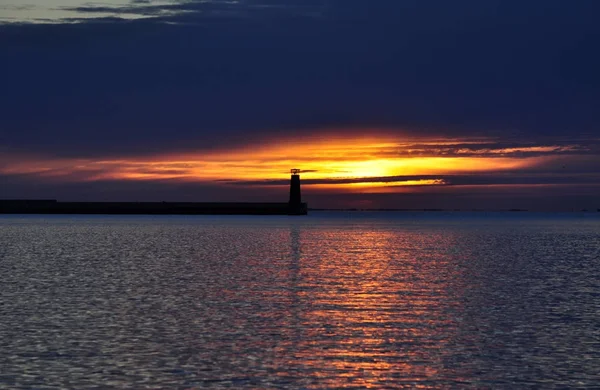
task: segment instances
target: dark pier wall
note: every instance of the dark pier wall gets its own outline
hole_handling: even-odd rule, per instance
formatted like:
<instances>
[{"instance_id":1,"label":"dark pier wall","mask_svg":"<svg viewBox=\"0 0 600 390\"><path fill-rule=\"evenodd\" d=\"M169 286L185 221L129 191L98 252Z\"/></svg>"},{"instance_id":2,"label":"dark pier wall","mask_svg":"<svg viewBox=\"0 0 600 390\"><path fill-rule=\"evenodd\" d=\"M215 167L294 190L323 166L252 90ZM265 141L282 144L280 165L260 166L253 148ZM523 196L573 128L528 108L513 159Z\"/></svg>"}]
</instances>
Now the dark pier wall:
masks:
<instances>
[{"instance_id":1,"label":"dark pier wall","mask_svg":"<svg viewBox=\"0 0 600 390\"><path fill-rule=\"evenodd\" d=\"M169 202L69 202L22 200L0 200L0 214L108 214L167 215L307 215L307 209L306 204L300 204L292 207L289 203L221 203Z\"/></svg>"}]
</instances>

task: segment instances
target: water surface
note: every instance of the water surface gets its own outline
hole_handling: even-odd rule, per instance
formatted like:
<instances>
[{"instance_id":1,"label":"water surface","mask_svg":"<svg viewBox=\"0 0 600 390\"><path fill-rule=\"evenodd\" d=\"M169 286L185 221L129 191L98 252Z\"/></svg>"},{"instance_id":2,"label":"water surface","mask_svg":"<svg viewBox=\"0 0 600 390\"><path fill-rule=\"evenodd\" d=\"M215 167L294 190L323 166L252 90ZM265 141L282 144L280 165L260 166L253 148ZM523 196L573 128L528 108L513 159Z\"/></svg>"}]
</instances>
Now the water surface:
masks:
<instances>
[{"instance_id":1,"label":"water surface","mask_svg":"<svg viewBox=\"0 0 600 390\"><path fill-rule=\"evenodd\" d=\"M0 216L0 387L5 388L344 388L538 388L591 387L600 383L600 224L599 214L472 213L313 213L308 217Z\"/></svg>"}]
</instances>

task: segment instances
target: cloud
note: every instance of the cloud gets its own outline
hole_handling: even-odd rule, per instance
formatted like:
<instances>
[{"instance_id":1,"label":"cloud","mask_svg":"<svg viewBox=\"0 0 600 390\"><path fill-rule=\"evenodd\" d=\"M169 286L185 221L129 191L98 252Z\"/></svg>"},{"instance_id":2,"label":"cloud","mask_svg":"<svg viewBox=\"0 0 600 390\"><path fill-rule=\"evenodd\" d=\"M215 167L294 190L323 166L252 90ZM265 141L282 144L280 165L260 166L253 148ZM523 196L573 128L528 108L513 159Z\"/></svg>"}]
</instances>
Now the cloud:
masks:
<instances>
[{"instance_id":1,"label":"cloud","mask_svg":"<svg viewBox=\"0 0 600 390\"><path fill-rule=\"evenodd\" d=\"M131 1L127 4L119 5L90 5L86 4L78 6L60 7L60 10L80 15L80 18L64 18L63 22L87 22L96 15L103 17L110 15L127 18L147 18L154 23L184 24L197 24L212 23L225 20L248 19L260 19L276 17L323 17L323 11L327 9L327 1L281 2L268 2L252 0L239 1L231 0L201 0L196 1L176 0L164 2L141 0L143 1Z\"/></svg>"},{"instance_id":2,"label":"cloud","mask_svg":"<svg viewBox=\"0 0 600 390\"><path fill-rule=\"evenodd\" d=\"M104 18L72 25L0 26L0 49L4 53L0 69L7 76L0 99L0 145L10 150L22 150L68 158L143 155L214 150L334 133L344 136L383 132L400 137L492 137L504 144L503 153L486 151L487 145L436 145L412 154L479 156L544 156L538 145L562 148L555 153L597 154L597 146L580 145L579 141L598 137L599 119L597 108L600 88L598 41L600 29L594 17L600 9L598 1L545 1L542 13L537 2L507 1L258 1L194 1L167 3L140 2L116 9L109 6L112 16L135 11L152 19L127 21ZM91 7L72 9L80 14L101 14L109 9ZM575 143L578 151L566 150Z\"/></svg>"},{"instance_id":3,"label":"cloud","mask_svg":"<svg viewBox=\"0 0 600 390\"><path fill-rule=\"evenodd\" d=\"M514 171L510 172L479 174L455 175L410 175L375 177L308 179L302 179L303 186L322 185L332 186L347 184L365 184L374 183L392 186L405 183L419 183L452 186L479 186L502 185L519 185L523 186L542 185L562 185L566 184L573 185L600 185L600 174L594 173L579 174L575 175L569 174L560 174L542 175L525 172ZM237 186L289 186L289 180L280 179L276 180L230 181Z\"/></svg>"},{"instance_id":4,"label":"cloud","mask_svg":"<svg viewBox=\"0 0 600 390\"><path fill-rule=\"evenodd\" d=\"M0 173L7 175L29 175L58 182L118 180L129 181L153 181L162 180L232 185L240 187L267 186L286 186L289 181L289 169L300 166L304 184L308 186L328 186L338 190L353 185L370 184L374 187L402 185L447 185L458 186L471 185L554 184L572 183L589 184L598 180L597 167L600 163L597 143L590 139L584 144L563 143L539 144L496 141L492 139L484 140L431 139L395 141L391 139L340 138L336 140L306 140L284 144L258 145L188 154L136 155L112 157L61 158L0 150Z\"/></svg>"}]
</instances>

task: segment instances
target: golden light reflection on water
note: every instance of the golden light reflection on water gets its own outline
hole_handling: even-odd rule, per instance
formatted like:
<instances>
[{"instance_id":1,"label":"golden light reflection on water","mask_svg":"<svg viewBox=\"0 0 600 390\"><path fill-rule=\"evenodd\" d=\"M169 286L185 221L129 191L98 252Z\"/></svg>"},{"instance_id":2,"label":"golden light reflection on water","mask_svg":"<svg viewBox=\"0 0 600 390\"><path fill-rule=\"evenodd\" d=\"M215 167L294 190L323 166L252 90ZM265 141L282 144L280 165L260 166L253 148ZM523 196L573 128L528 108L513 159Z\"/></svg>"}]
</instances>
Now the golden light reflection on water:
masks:
<instances>
[{"instance_id":1,"label":"golden light reflection on water","mask_svg":"<svg viewBox=\"0 0 600 390\"><path fill-rule=\"evenodd\" d=\"M574 216L436 214L317 213L305 218L209 217L137 218L24 218L17 216L1 220L4 312L0 319L1 383L8 388L129 388L321 389L326 388L595 388L598 382L597 282L600 278L597 265L600 231L597 218Z\"/></svg>"},{"instance_id":2,"label":"golden light reflection on water","mask_svg":"<svg viewBox=\"0 0 600 390\"><path fill-rule=\"evenodd\" d=\"M453 245L451 236L423 236L415 232L403 234L382 229L358 229L349 234L347 230L320 230L303 231L292 227L291 238L294 298L305 310L289 315L296 323L290 327L304 330L291 348L294 356L280 356L291 366L300 364L299 370L312 373L320 385L329 388L379 388L403 384L412 388L426 387L428 379L438 379L444 374L439 371L440 363L430 360L450 343L454 324L445 314L449 306L457 304L448 294L450 279L446 255L439 247L447 248ZM427 253L428 261L422 262L416 251L416 247ZM314 243L309 247L302 247L303 240Z\"/></svg>"}]
</instances>

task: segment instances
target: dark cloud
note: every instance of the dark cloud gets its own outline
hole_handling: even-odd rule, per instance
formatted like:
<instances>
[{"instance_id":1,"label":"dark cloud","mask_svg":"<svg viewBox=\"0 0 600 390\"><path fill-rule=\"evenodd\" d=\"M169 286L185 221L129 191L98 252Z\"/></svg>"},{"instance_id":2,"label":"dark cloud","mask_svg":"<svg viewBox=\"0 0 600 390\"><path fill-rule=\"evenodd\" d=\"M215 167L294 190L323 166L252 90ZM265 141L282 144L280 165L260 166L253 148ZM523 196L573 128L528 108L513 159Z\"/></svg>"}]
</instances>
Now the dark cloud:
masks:
<instances>
[{"instance_id":1,"label":"dark cloud","mask_svg":"<svg viewBox=\"0 0 600 390\"><path fill-rule=\"evenodd\" d=\"M518 136L534 139L545 136L597 136L599 120L596 108L600 99L600 55L596 49L600 40L600 28L595 19L600 7L596 0L564 1L356 1L245 1L238 2L186 2L158 6L142 3L150 16L174 9L187 12L147 20L87 22L71 25L0 26L1 72L7 76L0 99L1 144L68 155L210 148L290 135L297 136L324 128L385 127L421 134ZM98 12L83 7L80 12Z\"/></svg>"},{"instance_id":2,"label":"dark cloud","mask_svg":"<svg viewBox=\"0 0 600 390\"><path fill-rule=\"evenodd\" d=\"M303 185L307 186L314 185L332 185L362 183L385 183L391 186L397 185L406 182L413 182L433 180L440 180L444 186L469 186L480 185L484 186L495 185L551 185L568 184L573 185L596 184L600 184L600 174L595 173L565 174L561 174L541 175L516 171L514 172L504 172L500 173L496 172L481 174L449 175L409 175L376 177L309 179L303 179ZM285 186L289 185L289 180L258 180L256 181L231 181L231 184L238 186Z\"/></svg>"},{"instance_id":3,"label":"dark cloud","mask_svg":"<svg viewBox=\"0 0 600 390\"><path fill-rule=\"evenodd\" d=\"M55 199L63 201L202 201L241 201L239 188L227 190L216 183L196 182L192 183L173 180L157 180L135 181L110 180L92 181L66 181L59 184L51 178L41 178L36 175L0 175L0 179L3 185L1 199L8 199ZM290 191L286 188L274 188L268 191L257 188L246 188L243 193L243 201L285 201Z\"/></svg>"}]
</instances>

